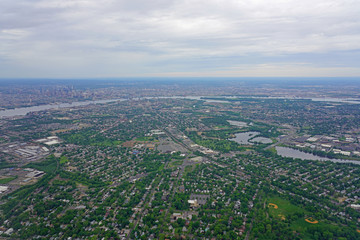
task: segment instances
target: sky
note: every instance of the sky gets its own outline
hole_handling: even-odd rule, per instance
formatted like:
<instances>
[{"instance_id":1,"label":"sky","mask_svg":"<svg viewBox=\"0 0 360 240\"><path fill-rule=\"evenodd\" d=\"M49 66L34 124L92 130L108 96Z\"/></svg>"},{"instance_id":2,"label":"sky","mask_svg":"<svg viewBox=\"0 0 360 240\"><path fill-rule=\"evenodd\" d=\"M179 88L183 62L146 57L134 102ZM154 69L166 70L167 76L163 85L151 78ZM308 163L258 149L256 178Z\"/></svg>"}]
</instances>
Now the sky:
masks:
<instances>
[{"instance_id":1,"label":"sky","mask_svg":"<svg viewBox=\"0 0 360 240\"><path fill-rule=\"evenodd\" d=\"M0 78L84 78L123 77L282 77L290 76L299 77L345 77L360 76L360 0L155 0L0 0Z\"/></svg>"}]
</instances>

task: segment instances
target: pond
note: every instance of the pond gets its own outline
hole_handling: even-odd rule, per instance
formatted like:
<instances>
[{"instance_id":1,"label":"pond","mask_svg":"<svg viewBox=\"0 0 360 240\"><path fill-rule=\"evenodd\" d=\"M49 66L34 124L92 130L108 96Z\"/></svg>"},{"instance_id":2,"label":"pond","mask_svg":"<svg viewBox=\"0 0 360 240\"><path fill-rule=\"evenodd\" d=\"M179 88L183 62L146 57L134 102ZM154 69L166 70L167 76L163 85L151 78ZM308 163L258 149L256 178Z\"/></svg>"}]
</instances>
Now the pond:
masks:
<instances>
[{"instance_id":1,"label":"pond","mask_svg":"<svg viewBox=\"0 0 360 240\"><path fill-rule=\"evenodd\" d=\"M250 132L246 132L238 133L235 134L235 138L231 138L228 140L234 141L240 144L252 145L254 143L249 142L250 139L255 137L256 136L260 134L259 132L251 131Z\"/></svg>"},{"instance_id":2,"label":"pond","mask_svg":"<svg viewBox=\"0 0 360 240\"><path fill-rule=\"evenodd\" d=\"M278 155L285 157L297 158L303 160L312 160L325 161L329 161L337 163L351 163L360 165L360 161L353 160L337 159L329 159L331 158L317 156L313 154L309 153L302 152L296 149L294 149L286 147L282 147L276 146L275 148L277 152Z\"/></svg>"}]
</instances>

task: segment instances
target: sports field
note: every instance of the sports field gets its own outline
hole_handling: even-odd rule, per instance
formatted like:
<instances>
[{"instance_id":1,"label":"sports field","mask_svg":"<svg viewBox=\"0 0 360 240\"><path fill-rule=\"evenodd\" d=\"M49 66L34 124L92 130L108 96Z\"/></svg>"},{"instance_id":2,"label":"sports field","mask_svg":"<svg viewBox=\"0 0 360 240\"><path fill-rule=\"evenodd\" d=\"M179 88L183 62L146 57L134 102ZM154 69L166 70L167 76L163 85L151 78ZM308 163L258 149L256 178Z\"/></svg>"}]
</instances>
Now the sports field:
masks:
<instances>
[{"instance_id":1,"label":"sports field","mask_svg":"<svg viewBox=\"0 0 360 240\"><path fill-rule=\"evenodd\" d=\"M273 196L268 198L266 203L266 207L268 208L269 215L279 219L279 221L289 221L290 227L295 231L302 234L302 239L312 239L310 235L307 232L308 228L312 229L317 228L321 229L329 225L321 220L323 219L317 219L309 212L300 207L293 204L289 201L278 196Z\"/></svg>"}]
</instances>

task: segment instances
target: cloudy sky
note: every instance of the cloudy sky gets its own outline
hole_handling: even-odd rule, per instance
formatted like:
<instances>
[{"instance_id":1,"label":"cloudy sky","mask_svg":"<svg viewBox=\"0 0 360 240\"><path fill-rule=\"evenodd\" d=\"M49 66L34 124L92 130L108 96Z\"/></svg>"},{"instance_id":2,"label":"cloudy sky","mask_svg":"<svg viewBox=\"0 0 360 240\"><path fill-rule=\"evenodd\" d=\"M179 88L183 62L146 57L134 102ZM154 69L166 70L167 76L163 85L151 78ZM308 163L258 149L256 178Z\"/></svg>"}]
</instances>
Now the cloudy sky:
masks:
<instances>
[{"instance_id":1,"label":"cloudy sky","mask_svg":"<svg viewBox=\"0 0 360 240\"><path fill-rule=\"evenodd\" d=\"M155 0L0 0L0 78L87 78L143 76L299 76L360 76L360 0Z\"/></svg>"}]
</instances>

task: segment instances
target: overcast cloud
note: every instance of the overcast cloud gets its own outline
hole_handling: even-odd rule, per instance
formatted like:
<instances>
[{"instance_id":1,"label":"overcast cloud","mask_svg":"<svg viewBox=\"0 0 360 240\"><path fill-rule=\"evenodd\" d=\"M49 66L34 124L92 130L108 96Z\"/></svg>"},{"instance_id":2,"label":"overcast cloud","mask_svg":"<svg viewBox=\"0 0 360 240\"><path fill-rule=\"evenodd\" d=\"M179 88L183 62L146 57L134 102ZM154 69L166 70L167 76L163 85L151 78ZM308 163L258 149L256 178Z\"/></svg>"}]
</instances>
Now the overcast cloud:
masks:
<instances>
[{"instance_id":1,"label":"overcast cloud","mask_svg":"<svg viewBox=\"0 0 360 240\"><path fill-rule=\"evenodd\" d=\"M138 76L360 76L360 1L356 0L222 0L47 0L0 0L0 78L13 77L45 77L60 78L75 77L84 78Z\"/></svg>"}]
</instances>

